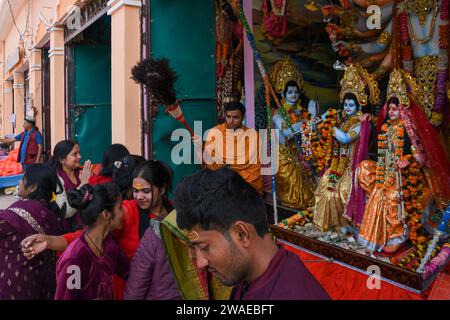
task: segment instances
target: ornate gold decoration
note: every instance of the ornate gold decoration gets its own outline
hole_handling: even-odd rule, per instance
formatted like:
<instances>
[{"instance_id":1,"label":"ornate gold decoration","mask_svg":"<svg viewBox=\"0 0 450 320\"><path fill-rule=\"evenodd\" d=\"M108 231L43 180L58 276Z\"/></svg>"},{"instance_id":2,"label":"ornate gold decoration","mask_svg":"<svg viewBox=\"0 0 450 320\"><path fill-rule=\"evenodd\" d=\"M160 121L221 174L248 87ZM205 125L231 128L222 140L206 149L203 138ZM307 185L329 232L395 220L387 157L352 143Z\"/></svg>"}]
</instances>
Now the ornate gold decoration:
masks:
<instances>
[{"instance_id":1,"label":"ornate gold decoration","mask_svg":"<svg viewBox=\"0 0 450 320\"><path fill-rule=\"evenodd\" d=\"M379 98L380 91L379 90L377 81L363 68L358 64L352 64L348 66L340 83L341 85L340 99L342 103L343 102L345 94L350 93L354 94L357 98L358 102L360 106L365 106L369 101L372 103L377 103ZM369 96L367 95L366 90L367 85L369 89Z\"/></svg>"},{"instance_id":2,"label":"ornate gold decoration","mask_svg":"<svg viewBox=\"0 0 450 320\"><path fill-rule=\"evenodd\" d=\"M391 98L398 98L399 102L404 106L409 108L410 101L408 95L408 86L410 91L413 96L418 96L418 86L413 77L408 73L400 69L396 69L391 72L387 92L387 102Z\"/></svg>"},{"instance_id":3,"label":"ornate gold decoration","mask_svg":"<svg viewBox=\"0 0 450 320\"><path fill-rule=\"evenodd\" d=\"M377 41L379 44L384 45L385 45L389 43L391 39L389 32L385 31L383 31L380 35Z\"/></svg>"},{"instance_id":4,"label":"ornate gold decoration","mask_svg":"<svg viewBox=\"0 0 450 320\"><path fill-rule=\"evenodd\" d=\"M441 113L431 112L431 116L430 121L434 126L438 126L442 123L443 119L443 115Z\"/></svg>"},{"instance_id":5,"label":"ornate gold decoration","mask_svg":"<svg viewBox=\"0 0 450 320\"><path fill-rule=\"evenodd\" d=\"M354 31L358 21L358 13L357 11L353 9L348 9L350 10L343 10L339 15L341 23L340 22L340 27L343 35L347 38L352 38Z\"/></svg>"},{"instance_id":6,"label":"ornate gold decoration","mask_svg":"<svg viewBox=\"0 0 450 320\"><path fill-rule=\"evenodd\" d=\"M408 27L411 39L415 42L419 44L423 44L429 42L432 37L434 32L438 11L438 4L437 0L416 0L408 2L408 10L407 15ZM432 6L433 8L433 14L428 34L425 38L419 39L416 36L413 29L413 26L410 20L409 11L413 11L417 15L419 16L419 21L421 25L425 25L426 17L428 15L428 11L432 9L424 6L426 5L421 2L433 2ZM415 9L410 9L410 3L419 3L413 8ZM424 11L426 7L427 11ZM422 8L424 10L418 10ZM416 11L420 13L418 15Z\"/></svg>"},{"instance_id":7,"label":"ornate gold decoration","mask_svg":"<svg viewBox=\"0 0 450 320\"><path fill-rule=\"evenodd\" d=\"M428 118L431 118L433 109L434 109L436 80L438 69L438 56L426 56L415 59L415 74L417 83L419 86L419 96L418 96L420 104L424 110Z\"/></svg>"},{"instance_id":8,"label":"ornate gold decoration","mask_svg":"<svg viewBox=\"0 0 450 320\"><path fill-rule=\"evenodd\" d=\"M300 91L303 91L304 81L302 76L292 59L288 55L286 57L276 62L273 66L271 71L269 75L271 83L274 85L274 89L279 93L282 93L284 89L286 84L291 80L297 82L299 87Z\"/></svg>"},{"instance_id":9,"label":"ornate gold decoration","mask_svg":"<svg viewBox=\"0 0 450 320\"><path fill-rule=\"evenodd\" d=\"M421 25L425 25L426 17L433 8L433 4L436 8L438 6L437 5L436 1L432 0L411 0L407 1L407 7L408 11L412 12L417 16L419 17L419 21Z\"/></svg>"},{"instance_id":10,"label":"ornate gold decoration","mask_svg":"<svg viewBox=\"0 0 450 320\"><path fill-rule=\"evenodd\" d=\"M308 0L308 4L306 4L304 5L306 9L308 9L310 11L315 12L313 11L318 11L320 8L316 5L316 1L314 0Z\"/></svg>"}]
</instances>

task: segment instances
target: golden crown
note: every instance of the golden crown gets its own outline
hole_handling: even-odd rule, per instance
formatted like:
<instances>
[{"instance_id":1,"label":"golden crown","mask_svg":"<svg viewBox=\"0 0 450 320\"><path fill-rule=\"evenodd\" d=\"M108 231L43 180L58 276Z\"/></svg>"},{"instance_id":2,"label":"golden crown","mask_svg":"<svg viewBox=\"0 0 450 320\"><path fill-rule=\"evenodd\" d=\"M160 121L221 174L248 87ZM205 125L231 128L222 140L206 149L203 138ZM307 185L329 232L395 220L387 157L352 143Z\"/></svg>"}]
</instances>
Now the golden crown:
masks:
<instances>
[{"instance_id":1,"label":"golden crown","mask_svg":"<svg viewBox=\"0 0 450 320\"><path fill-rule=\"evenodd\" d=\"M387 96L386 100L388 101L392 98L398 98L400 104L406 107L409 107L410 101L408 94L408 87L411 92L414 96L418 95L418 86L414 78L408 73L400 69L396 69L391 72L387 92Z\"/></svg>"},{"instance_id":2,"label":"golden crown","mask_svg":"<svg viewBox=\"0 0 450 320\"><path fill-rule=\"evenodd\" d=\"M273 85L277 93L281 93L284 91L286 84L290 81L295 81L298 85L300 91L303 91L304 80L301 74L298 70L295 64L292 59L288 55L282 59L277 61L273 66L271 71L269 75L270 81Z\"/></svg>"},{"instance_id":3,"label":"golden crown","mask_svg":"<svg viewBox=\"0 0 450 320\"><path fill-rule=\"evenodd\" d=\"M357 99L360 106L365 106L369 101L373 104L377 103L379 98L380 92L377 81L364 68L358 64L352 64L346 68L344 75L340 82L341 85L340 100L343 103L344 97L347 93L351 93L355 95ZM366 89L366 85L369 90L369 95L367 94Z\"/></svg>"}]
</instances>

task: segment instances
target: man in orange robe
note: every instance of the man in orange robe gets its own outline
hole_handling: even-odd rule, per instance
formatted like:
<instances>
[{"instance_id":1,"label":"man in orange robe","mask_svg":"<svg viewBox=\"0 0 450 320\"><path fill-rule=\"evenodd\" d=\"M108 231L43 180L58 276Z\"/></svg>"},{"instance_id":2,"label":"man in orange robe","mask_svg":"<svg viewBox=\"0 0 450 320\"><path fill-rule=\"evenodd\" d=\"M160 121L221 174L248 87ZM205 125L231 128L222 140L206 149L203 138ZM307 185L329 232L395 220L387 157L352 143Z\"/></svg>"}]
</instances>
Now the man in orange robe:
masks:
<instances>
[{"instance_id":1,"label":"man in orange robe","mask_svg":"<svg viewBox=\"0 0 450 320\"><path fill-rule=\"evenodd\" d=\"M203 167L213 170L216 170L224 166L229 165L234 171L238 173L261 194L262 192L262 186L261 165L259 157L259 137L257 132L253 129L248 128L242 124L245 117L245 108L240 102L234 102L225 105L225 122L214 127L208 132L203 153ZM193 140L197 146L201 142L200 137L195 136Z\"/></svg>"}]
</instances>

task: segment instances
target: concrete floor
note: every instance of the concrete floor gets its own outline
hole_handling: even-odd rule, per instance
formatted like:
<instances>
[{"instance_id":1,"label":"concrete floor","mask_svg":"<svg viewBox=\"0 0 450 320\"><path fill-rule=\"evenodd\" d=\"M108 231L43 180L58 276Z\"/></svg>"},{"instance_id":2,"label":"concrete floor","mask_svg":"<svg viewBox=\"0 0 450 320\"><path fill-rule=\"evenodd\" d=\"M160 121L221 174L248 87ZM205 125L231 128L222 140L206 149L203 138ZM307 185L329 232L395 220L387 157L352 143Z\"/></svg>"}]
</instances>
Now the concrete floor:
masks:
<instances>
[{"instance_id":1,"label":"concrete floor","mask_svg":"<svg viewBox=\"0 0 450 320\"><path fill-rule=\"evenodd\" d=\"M8 208L12 203L18 200L15 196L9 195L4 195L2 190L1 192L0 190L0 210Z\"/></svg>"}]
</instances>

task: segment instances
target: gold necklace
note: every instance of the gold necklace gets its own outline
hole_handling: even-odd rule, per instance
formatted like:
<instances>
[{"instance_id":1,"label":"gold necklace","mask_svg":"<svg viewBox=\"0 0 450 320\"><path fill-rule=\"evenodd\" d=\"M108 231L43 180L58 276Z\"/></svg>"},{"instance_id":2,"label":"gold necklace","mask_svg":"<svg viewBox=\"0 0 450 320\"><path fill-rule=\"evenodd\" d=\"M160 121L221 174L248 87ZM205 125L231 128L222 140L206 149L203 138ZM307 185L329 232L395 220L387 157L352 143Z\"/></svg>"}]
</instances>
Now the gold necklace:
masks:
<instances>
[{"instance_id":1,"label":"gold necklace","mask_svg":"<svg viewBox=\"0 0 450 320\"><path fill-rule=\"evenodd\" d=\"M419 17L419 21L421 25L425 25L426 17L431 10L433 6L433 0L410 0L408 1L407 2L407 9L411 12L412 12L417 16Z\"/></svg>"},{"instance_id":2,"label":"gold necklace","mask_svg":"<svg viewBox=\"0 0 450 320\"><path fill-rule=\"evenodd\" d=\"M349 117L344 123L341 127L341 130L346 133L359 121L359 117L363 114L362 113L361 111L357 111L357 112Z\"/></svg>"},{"instance_id":3,"label":"gold necklace","mask_svg":"<svg viewBox=\"0 0 450 320\"><path fill-rule=\"evenodd\" d=\"M438 10L438 5L437 0L433 0L433 15L428 36L422 39L418 39L415 34L413 28L411 21L410 15L408 10L406 10L407 15L408 27L410 35L412 40L418 44L422 44L426 43L430 40L434 33L435 22L436 22ZM419 16L419 20L423 18L420 18L424 15L420 15L422 16ZM424 20L426 18L426 14L425 16Z\"/></svg>"},{"instance_id":4,"label":"gold necklace","mask_svg":"<svg viewBox=\"0 0 450 320\"><path fill-rule=\"evenodd\" d=\"M94 242L90 237L86 231L85 234L87 238L91 243L97 250L100 254L102 257L103 253L103 250L100 250Z\"/></svg>"}]
</instances>

